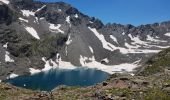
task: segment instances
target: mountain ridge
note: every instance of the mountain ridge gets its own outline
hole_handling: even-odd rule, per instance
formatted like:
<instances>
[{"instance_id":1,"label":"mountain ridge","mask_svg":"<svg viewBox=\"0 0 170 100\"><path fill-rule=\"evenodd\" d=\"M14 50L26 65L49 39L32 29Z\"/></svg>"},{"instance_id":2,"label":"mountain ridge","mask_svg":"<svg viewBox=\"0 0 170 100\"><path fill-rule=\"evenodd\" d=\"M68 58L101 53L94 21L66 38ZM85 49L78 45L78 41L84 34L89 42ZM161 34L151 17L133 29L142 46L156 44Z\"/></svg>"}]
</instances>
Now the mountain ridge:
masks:
<instances>
[{"instance_id":1,"label":"mountain ridge","mask_svg":"<svg viewBox=\"0 0 170 100\"><path fill-rule=\"evenodd\" d=\"M75 8L70 5L63 2L55 3L44 3L31 0L13 0L8 4L2 4L0 10L5 11L3 8L6 7L16 14L11 15L16 18L7 24L1 20L6 19L6 14L1 12L0 21L2 21L1 28L1 32L0 39L1 37L1 45L0 49L4 52L0 53L2 58L0 61L2 63L0 66L3 69L0 73L0 79L5 79L12 75L24 75L31 74L52 68L73 68L76 66L87 66L90 68L95 68L111 73L117 72L122 72L122 70L129 72L133 72L133 69L143 63L149 58L156 53L160 51L165 48L169 47L170 41L169 42L170 21L159 23L143 25L136 27L132 25L109 24L105 25L98 19L85 15L80 12ZM8 10L6 12L11 14ZM10 21L11 18L6 20ZM10 66L16 66L11 68ZM136 62L140 62L137 64Z\"/></svg>"}]
</instances>

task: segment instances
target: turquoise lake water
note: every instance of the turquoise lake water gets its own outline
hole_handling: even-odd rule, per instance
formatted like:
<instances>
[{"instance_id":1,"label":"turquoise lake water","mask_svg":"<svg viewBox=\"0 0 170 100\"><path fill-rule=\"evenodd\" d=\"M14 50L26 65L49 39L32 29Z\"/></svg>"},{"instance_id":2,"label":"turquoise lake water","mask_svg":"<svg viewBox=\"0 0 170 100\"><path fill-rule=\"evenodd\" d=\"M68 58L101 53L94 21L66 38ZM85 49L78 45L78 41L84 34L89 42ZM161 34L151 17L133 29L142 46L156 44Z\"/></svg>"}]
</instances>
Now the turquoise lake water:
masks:
<instances>
[{"instance_id":1,"label":"turquoise lake water","mask_svg":"<svg viewBox=\"0 0 170 100\"><path fill-rule=\"evenodd\" d=\"M93 85L97 83L99 83L107 79L109 75L108 73L98 70L94 69L78 68L79 69L70 70L52 69L46 72L42 72L34 75L28 76L22 76L12 79L5 81L12 84L16 86L22 87L35 90L46 91L50 91L58 86L62 85L73 86L89 86Z\"/></svg>"}]
</instances>

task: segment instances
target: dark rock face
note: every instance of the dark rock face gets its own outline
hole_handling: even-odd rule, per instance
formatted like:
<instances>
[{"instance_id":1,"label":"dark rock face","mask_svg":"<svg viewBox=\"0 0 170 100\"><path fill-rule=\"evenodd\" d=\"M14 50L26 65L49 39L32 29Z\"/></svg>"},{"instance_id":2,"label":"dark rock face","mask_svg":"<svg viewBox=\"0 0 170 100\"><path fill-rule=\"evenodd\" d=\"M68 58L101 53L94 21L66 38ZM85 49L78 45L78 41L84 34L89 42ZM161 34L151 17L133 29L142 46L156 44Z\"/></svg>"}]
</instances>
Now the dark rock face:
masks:
<instances>
[{"instance_id":1,"label":"dark rock face","mask_svg":"<svg viewBox=\"0 0 170 100\"><path fill-rule=\"evenodd\" d=\"M10 4L0 3L0 50L3 52L0 52L1 60L0 69L0 79L4 79L12 73L15 73L21 75L30 73L30 68L39 69L43 69L46 63L51 63L48 65L65 65L62 61L69 62L75 66L86 66L87 63L92 63L97 62L102 65L115 65L125 63L132 63L138 60L141 60L140 64L144 62L159 50L161 50L168 47L170 43L170 37L166 34L170 32L170 21L160 23L150 24L138 26L136 27L132 25L123 25L114 23L110 23L105 25L98 19L83 14L78 10L70 5L63 2L49 3L40 2L31 0L10 0ZM6 62L7 52L9 57L14 60L13 62L7 61ZM125 69L121 69L126 71Z\"/></svg>"},{"instance_id":2,"label":"dark rock face","mask_svg":"<svg viewBox=\"0 0 170 100\"><path fill-rule=\"evenodd\" d=\"M0 4L0 24L3 24L4 23L8 25L14 20L13 12L5 5L4 4Z\"/></svg>"}]
</instances>

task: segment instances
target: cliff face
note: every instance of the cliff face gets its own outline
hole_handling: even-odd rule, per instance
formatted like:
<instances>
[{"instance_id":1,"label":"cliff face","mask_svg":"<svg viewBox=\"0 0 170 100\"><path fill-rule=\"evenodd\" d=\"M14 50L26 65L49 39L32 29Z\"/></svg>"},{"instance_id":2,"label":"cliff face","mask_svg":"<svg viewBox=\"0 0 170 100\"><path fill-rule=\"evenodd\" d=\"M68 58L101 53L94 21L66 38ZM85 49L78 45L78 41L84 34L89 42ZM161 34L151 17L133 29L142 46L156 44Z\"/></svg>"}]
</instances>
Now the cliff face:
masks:
<instances>
[{"instance_id":1,"label":"cliff face","mask_svg":"<svg viewBox=\"0 0 170 100\"><path fill-rule=\"evenodd\" d=\"M29 0L6 0L10 3L4 2L0 2L0 49L0 63L0 79L2 80L8 77L13 74L19 75L23 75L30 74L34 68L34 70L45 70L49 68L58 67L85 66L101 69L105 67L109 68L114 65L118 65L124 63L133 64L135 62L140 60L139 64L143 63L150 57L164 48L168 48L170 41L170 21L165 22L145 25L143 25L136 27L132 25L108 24L104 25L99 19L85 15L70 5L63 2L50 3L46 3ZM128 71L125 65L121 70ZM114 70L110 70L110 72L114 72Z\"/></svg>"}]
</instances>

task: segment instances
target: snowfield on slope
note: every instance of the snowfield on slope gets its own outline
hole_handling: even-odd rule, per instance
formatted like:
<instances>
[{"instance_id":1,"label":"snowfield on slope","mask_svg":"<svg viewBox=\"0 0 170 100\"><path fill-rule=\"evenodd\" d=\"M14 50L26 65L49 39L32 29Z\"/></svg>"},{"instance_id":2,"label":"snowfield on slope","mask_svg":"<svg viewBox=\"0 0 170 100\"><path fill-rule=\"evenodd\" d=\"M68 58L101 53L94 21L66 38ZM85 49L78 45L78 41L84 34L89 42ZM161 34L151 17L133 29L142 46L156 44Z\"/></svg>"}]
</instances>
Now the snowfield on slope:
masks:
<instances>
[{"instance_id":1,"label":"snowfield on slope","mask_svg":"<svg viewBox=\"0 0 170 100\"><path fill-rule=\"evenodd\" d=\"M65 32L60 29L61 25L62 24L58 24L57 26L54 24L49 23L49 30L52 32L59 33L63 33Z\"/></svg>"},{"instance_id":2,"label":"snowfield on slope","mask_svg":"<svg viewBox=\"0 0 170 100\"><path fill-rule=\"evenodd\" d=\"M37 39L40 39L40 37L39 37L37 32L36 31L33 27L30 27L26 26L25 28L31 35Z\"/></svg>"},{"instance_id":3,"label":"snowfield on slope","mask_svg":"<svg viewBox=\"0 0 170 100\"><path fill-rule=\"evenodd\" d=\"M170 37L170 33L165 33L167 34L163 34L166 36Z\"/></svg>"},{"instance_id":4,"label":"snowfield on slope","mask_svg":"<svg viewBox=\"0 0 170 100\"><path fill-rule=\"evenodd\" d=\"M0 0L2 2L6 4L9 4L10 3L9 0Z\"/></svg>"},{"instance_id":5,"label":"snowfield on slope","mask_svg":"<svg viewBox=\"0 0 170 100\"><path fill-rule=\"evenodd\" d=\"M34 12L27 10L21 10L21 11L23 15L23 16L27 17L31 16L35 16L35 12Z\"/></svg>"},{"instance_id":6,"label":"snowfield on slope","mask_svg":"<svg viewBox=\"0 0 170 100\"><path fill-rule=\"evenodd\" d=\"M105 37L103 37L105 36L101 34L94 28L88 27L95 35L101 42L103 46L103 48L111 51L118 50L116 49L121 50L119 51L123 54L126 54L135 53L133 54L138 53L157 53L161 51L162 50L157 50L143 49L139 49L137 48L141 46L138 45L142 45L146 46L148 45L147 42L142 41L138 38L140 37L132 37L132 35L130 34L128 35L133 42L131 43L134 45L131 45L127 43L125 43L125 46L128 48L118 47L117 47L110 43L106 41ZM118 40L113 37L110 37L114 40L116 41Z\"/></svg>"},{"instance_id":7,"label":"snowfield on slope","mask_svg":"<svg viewBox=\"0 0 170 100\"><path fill-rule=\"evenodd\" d=\"M9 55L11 54L7 51L6 50L5 57L5 62L14 62L14 61Z\"/></svg>"},{"instance_id":8,"label":"snowfield on slope","mask_svg":"<svg viewBox=\"0 0 170 100\"><path fill-rule=\"evenodd\" d=\"M12 73L6 78L8 79L12 79L18 77L19 75Z\"/></svg>"}]
</instances>

